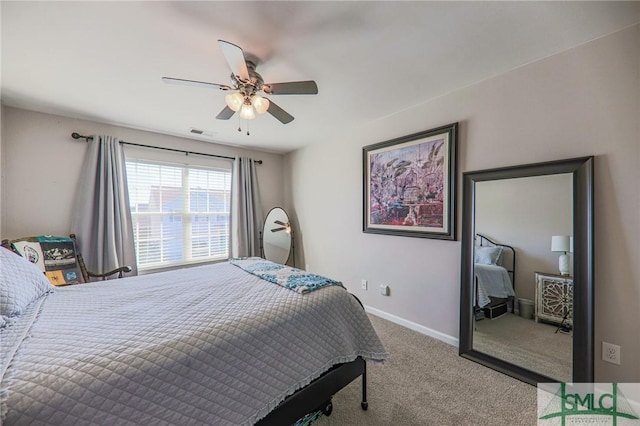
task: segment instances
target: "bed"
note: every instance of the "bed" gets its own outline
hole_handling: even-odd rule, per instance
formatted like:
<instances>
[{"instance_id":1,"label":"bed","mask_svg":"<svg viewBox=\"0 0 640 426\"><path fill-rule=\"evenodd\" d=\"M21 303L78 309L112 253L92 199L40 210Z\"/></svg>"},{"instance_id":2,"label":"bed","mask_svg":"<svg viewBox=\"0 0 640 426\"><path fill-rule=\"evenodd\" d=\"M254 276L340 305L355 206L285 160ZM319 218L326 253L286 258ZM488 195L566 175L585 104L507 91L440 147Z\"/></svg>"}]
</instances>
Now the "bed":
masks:
<instances>
[{"instance_id":1,"label":"bed","mask_svg":"<svg viewBox=\"0 0 640 426\"><path fill-rule=\"evenodd\" d=\"M476 320L485 317L494 318L506 312L509 304L513 311L513 299L515 295L515 273L516 257L514 247L498 243L481 234L476 234L476 244L474 252L474 270L476 287L475 291L476 311Z\"/></svg>"},{"instance_id":2,"label":"bed","mask_svg":"<svg viewBox=\"0 0 640 426\"><path fill-rule=\"evenodd\" d=\"M335 392L359 376L363 378L363 406L366 410L366 361L382 362L387 354L359 302L340 285L328 285L302 294L298 288L287 288L279 282L228 262L122 279L62 287L52 288L37 268L26 270L32 264L5 249L0 249L3 298L0 302L0 397L1 419L7 424L214 424L218 425L291 424L309 412L326 406ZM17 273L23 286L7 297L7 288Z\"/></svg>"}]
</instances>

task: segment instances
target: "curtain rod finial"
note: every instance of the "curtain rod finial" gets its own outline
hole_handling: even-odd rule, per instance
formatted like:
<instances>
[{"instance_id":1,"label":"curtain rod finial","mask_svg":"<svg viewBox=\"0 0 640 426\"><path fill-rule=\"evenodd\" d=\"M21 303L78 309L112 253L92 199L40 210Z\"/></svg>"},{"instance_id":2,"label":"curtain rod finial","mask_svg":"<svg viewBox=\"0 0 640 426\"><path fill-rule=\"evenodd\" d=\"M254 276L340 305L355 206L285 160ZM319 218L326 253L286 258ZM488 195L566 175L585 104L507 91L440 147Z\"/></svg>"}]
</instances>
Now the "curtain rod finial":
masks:
<instances>
[{"instance_id":1,"label":"curtain rod finial","mask_svg":"<svg viewBox=\"0 0 640 426\"><path fill-rule=\"evenodd\" d=\"M87 141L89 141L89 139L92 139L92 136L88 136L80 135L79 133L75 132L74 131L71 135L73 139L84 139Z\"/></svg>"}]
</instances>

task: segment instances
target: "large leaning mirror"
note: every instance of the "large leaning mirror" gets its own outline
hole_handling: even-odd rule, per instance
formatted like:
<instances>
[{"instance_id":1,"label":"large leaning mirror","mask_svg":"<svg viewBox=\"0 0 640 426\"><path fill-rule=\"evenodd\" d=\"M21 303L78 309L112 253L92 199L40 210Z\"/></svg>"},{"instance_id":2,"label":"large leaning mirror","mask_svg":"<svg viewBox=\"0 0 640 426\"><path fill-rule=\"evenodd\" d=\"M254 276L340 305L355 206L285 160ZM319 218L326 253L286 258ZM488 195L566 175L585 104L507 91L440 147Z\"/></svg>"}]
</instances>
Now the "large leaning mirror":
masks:
<instances>
[{"instance_id":1,"label":"large leaning mirror","mask_svg":"<svg viewBox=\"0 0 640 426\"><path fill-rule=\"evenodd\" d=\"M463 173L463 204L460 337L459 350L460 355L529 383L550 382L594 382L593 291L593 156L574 159Z\"/></svg>"},{"instance_id":2,"label":"large leaning mirror","mask_svg":"<svg viewBox=\"0 0 640 426\"><path fill-rule=\"evenodd\" d=\"M293 250L293 232L289 217L286 211L280 207L275 207L270 210L265 219L261 236L261 243L262 257L275 263L286 264ZM293 261L295 267L295 257Z\"/></svg>"}]
</instances>

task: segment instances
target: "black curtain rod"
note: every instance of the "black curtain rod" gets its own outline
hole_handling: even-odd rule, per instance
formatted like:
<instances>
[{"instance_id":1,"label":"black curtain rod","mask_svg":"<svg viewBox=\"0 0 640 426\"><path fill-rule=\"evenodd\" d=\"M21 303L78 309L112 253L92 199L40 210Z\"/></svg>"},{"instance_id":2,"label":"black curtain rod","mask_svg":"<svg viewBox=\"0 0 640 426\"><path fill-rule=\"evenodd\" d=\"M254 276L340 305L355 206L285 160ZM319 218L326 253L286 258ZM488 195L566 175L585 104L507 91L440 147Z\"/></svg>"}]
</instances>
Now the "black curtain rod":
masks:
<instances>
[{"instance_id":1,"label":"black curtain rod","mask_svg":"<svg viewBox=\"0 0 640 426\"><path fill-rule=\"evenodd\" d=\"M120 144L154 149L163 150L182 153L186 155L192 154L196 155L212 157L233 160L236 158L232 157L212 154L189 151L170 148L160 147L128 142L124 141L120 141ZM83 136L78 133L74 132L71 135L73 139L85 139L87 142L94 137L90 136ZM262 160L254 160L258 164L263 164Z\"/></svg>"}]
</instances>

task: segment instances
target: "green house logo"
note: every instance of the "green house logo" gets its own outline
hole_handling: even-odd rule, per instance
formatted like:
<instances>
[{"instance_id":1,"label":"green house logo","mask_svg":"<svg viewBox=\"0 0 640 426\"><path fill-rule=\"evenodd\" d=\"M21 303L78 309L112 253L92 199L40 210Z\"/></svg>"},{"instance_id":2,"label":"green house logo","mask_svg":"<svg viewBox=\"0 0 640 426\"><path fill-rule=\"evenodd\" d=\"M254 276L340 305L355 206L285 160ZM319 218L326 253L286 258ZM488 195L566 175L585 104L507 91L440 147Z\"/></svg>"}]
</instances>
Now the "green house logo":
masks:
<instances>
[{"instance_id":1,"label":"green house logo","mask_svg":"<svg viewBox=\"0 0 640 426\"><path fill-rule=\"evenodd\" d=\"M609 384L577 384L558 383L554 384L540 384L538 388L538 425L608 425L616 426L635 425L640 425L640 419L629 401L625 396L617 383ZM630 384L635 386L640 391L640 384ZM549 401L549 394L552 395Z\"/></svg>"}]
</instances>

